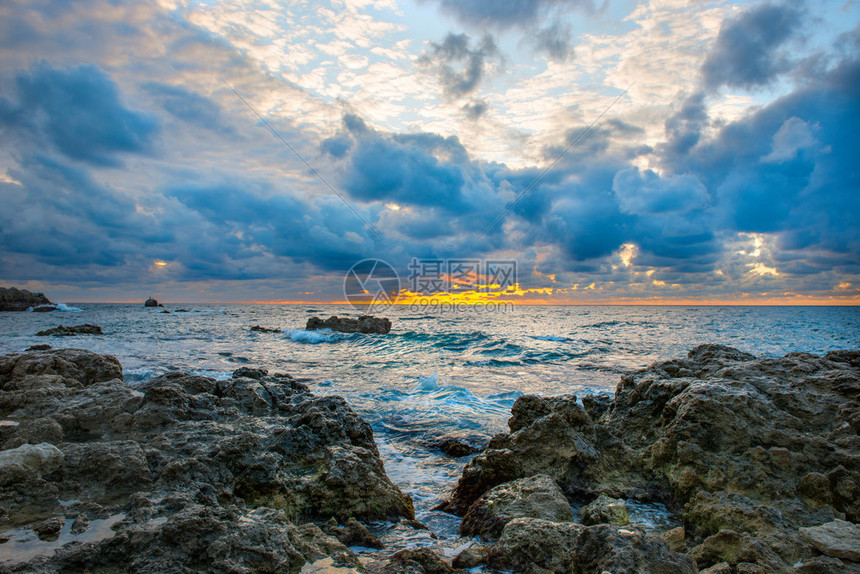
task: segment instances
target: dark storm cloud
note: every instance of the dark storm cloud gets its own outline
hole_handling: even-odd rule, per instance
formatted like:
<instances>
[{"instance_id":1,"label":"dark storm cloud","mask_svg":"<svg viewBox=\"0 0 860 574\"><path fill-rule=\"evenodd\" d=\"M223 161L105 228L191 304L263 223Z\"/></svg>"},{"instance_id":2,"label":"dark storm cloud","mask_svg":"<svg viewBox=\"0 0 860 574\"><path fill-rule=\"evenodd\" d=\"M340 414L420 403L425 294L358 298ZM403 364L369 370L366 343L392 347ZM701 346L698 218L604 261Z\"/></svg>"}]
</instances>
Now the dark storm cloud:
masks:
<instances>
[{"instance_id":1,"label":"dark storm cloud","mask_svg":"<svg viewBox=\"0 0 860 574\"><path fill-rule=\"evenodd\" d=\"M343 186L351 198L365 202L382 201L411 206L438 206L451 211L466 209L470 172L475 170L465 150L456 137L445 138L434 134L382 134L370 129L355 115L347 114L344 119L345 132L323 141L321 148L336 158L344 158L349 149Z\"/></svg>"},{"instance_id":2,"label":"dark storm cloud","mask_svg":"<svg viewBox=\"0 0 860 574\"><path fill-rule=\"evenodd\" d=\"M798 5L765 3L743 12L736 18L724 22L713 48L704 63L702 69L705 86L712 91L722 86L738 88L752 88L767 85L779 74L791 68L792 64L788 56L778 50L801 28L805 14Z\"/></svg>"},{"instance_id":3,"label":"dark storm cloud","mask_svg":"<svg viewBox=\"0 0 860 574\"><path fill-rule=\"evenodd\" d=\"M488 63L499 58L499 52L491 35L485 35L475 48L471 48L471 40L467 35L449 33L440 43L430 42L430 49L419 58L418 63L436 74L441 82L445 96L452 99L456 99L467 95L476 90L486 74Z\"/></svg>"},{"instance_id":4,"label":"dark storm cloud","mask_svg":"<svg viewBox=\"0 0 860 574\"><path fill-rule=\"evenodd\" d=\"M65 69L55 69L45 61L26 71L19 72L15 78L13 95L0 99L0 128L10 137L11 132L18 141L29 141L38 146L49 144L68 158L100 165L119 165L118 153L143 152L148 150L157 125L154 117L129 109L124 103L117 87L110 77L96 66L86 65Z\"/></svg>"}]
</instances>

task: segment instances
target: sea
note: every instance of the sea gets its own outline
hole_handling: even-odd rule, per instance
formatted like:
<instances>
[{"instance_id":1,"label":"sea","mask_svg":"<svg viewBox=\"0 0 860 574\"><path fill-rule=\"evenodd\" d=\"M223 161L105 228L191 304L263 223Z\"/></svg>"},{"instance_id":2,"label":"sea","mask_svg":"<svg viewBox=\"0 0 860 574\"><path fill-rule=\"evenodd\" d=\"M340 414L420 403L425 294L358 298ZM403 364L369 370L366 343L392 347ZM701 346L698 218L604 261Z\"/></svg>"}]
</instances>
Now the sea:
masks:
<instances>
[{"instance_id":1,"label":"sea","mask_svg":"<svg viewBox=\"0 0 860 574\"><path fill-rule=\"evenodd\" d=\"M702 343L722 343L759 356L778 357L797 350L821 355L831 350L860 348L860 307L626 306L541 306L412 308L401 304L384 311L394 324L389 335L304 331L308 317L357 316L360 312L343 305L194 304L147 308L140 304L68 304L56 313L0 313L0 353L19 352L34 344L82 348L115 355L123 365L126 384L134 385L165 372L179 370L224 380L243 365L291 374L319 395L341 395L371 424L388 475L415 503L417 517L439 536L455 536L460 519L432 509L449 495L470 457L449 458L433 446L443 437L458 436L478 443L505 429L514 400L524 394L612 394L622 375L659 361L684 356L688 350ZM51 327L86 323L101 325L103 336L37 337L35 332ZM652 528L671 527L671 517L655 508L637 508L633 504L632 519ZM282 330L277 333L250 331L255 326Z\"/></svg>"}]
</instances>

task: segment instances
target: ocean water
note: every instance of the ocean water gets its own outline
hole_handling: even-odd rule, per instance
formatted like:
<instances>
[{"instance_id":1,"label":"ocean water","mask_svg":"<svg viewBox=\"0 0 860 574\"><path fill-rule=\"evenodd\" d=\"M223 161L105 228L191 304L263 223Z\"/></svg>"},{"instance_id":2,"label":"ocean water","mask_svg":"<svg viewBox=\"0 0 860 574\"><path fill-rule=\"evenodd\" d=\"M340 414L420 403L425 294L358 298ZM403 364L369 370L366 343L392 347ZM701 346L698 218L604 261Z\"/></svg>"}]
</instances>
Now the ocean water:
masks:
<instances>
[{"instance_id":1,"label":"ocean water","mask_svg":"<svg viewBox=\"0 0 860 574\"><path fill-rule=\"evenodd\" d=\"M122 362L126 381L131 385L175 369L226 379L237 367L252 366L290 374L309 385L316 394L341 394L372 425L389 476L414 499L418 517L440 536L453 536L459 520L431 509L448 495L469 458L449 459L430 446L442 436L485 438L505 429L512 404L521 394L612 393L622 374L657 361L685 355L690 348L706 342L727 344L758 356L780 356L796 350L822 354L835 349L860 348L860 307L769 307L525 306L503 309L473 308L416 312L402 305L387 310L394 327L389 335L366 335L302 330L309 316L357 316L355 311L346 306L250 305L168 305L169 314L139 305L69 304L62 313L0 313L0 353L18 352L33 344L84 348L115 355ZM35 337L37 331L54 326L93 323L102 326L104 336ZM253 325L282 329L281 333L251 332Z\"/></svg>"}]
</instances>

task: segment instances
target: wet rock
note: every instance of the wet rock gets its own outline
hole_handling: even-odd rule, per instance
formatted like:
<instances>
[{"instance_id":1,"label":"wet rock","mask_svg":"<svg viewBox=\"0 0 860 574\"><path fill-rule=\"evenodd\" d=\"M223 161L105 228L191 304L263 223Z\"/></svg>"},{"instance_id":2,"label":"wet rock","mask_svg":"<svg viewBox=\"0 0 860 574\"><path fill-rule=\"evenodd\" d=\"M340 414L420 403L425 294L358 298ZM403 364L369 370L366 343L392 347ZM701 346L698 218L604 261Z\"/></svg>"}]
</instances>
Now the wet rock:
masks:
<instances>
[{"instance_id":1,"label":"wet rock","mask_svg":"<svg viewBox=\"0 0 860 574\"><path fill-rule=\"evenodd\" d=\"M357 558L343 543L312 524L295 524L334 516L346 522L346 540L374 546L373 538L357 520L409 520L415 517L411 501L386 476L369 424L358 416L341 397L317 397L290 376L242 367L226 382L173 371L132 387L122 382L122 369L115 358L82 350L64 349L0 356L0 416L21 419L20 425L3 427L3 443L41 438L58 441L59 447L43 442L0 451L0 506L7 509L10 525L29 528L61 513L74 522L75 531L87 530L87 521L106 519L118 521L101 541L63 546L54 554L14 566L13 571L198 571L292 571L328 556L338 566L358 567ZM63 507L59 500L76 501Z\"/></svg>"},{"instance_id":2,"label":"wet rock","mask_svg":"<svg viewBox=\"0 0 860 574\"><path fill-rule=\"evenodd\" d=\"M602 494L598 498L580 509L580 515L582 523L587 525L602 524L613 524L619 526L623 526L629 523L629 517L626 504L623 499L615 499Z\"/></svg>"},{"instance_id":3,"label":"wet rock","mask_svg":"<svg viewBox=\"0 0 860 574\"><path fill-rule=\"evenodd\" d=\"M101 327L97 325L89 324L82 324L84 325L70 326L59 326L37 332L35 336L65 336L88 335L103 335Z\"/></svg>"},{"instance_id":4,"label":"wet rock","mask_svg":"<svg viewBox=\"0 0 860 574\"><path fill-rule=\"evenodd\" d=\"M331 534L346 546L359 546L359 547L380 549L384 547L381 541L371 534L365 526L354 518L350 517L343 529L336 526L331 527Z\"/></svg>"},{"instance_id":5,"label":"wet rock","mask_svg":"<svg viewBox=\"0 0 860 574\"><path fill-rule=\"evenodd\" d=\"M860 526L843 520L836 519L828 523L817 526L800 528L800 536L824 554L836 558L860 562Z\"/></svg>"},{"instance_id":6,"label":"wet rock","mask_svg":"<svg viewBox=\"0 0 860 574\"><path fill-rule=\"evenodd\" d=\"M34 351L49 350L52 348L51 345L43 344L36 344L38 345L33 345L29 346L26 350L27 352Z\"/></svg>"},{"instance_id":7,"label":"wet rock","mask_svg":"<svg viewBox=\"0 0 860 574\"><path fill-rule=\"evenodd\" d=\"M574 519L569 503L553 479L545 475L538 475L502 484L488 491L471 505L460 526L460 535L469 536L480 535L486 538L496 538L500 536L506 524L516 518L524 517L539 518L556 522L569 522Z\"/></svg>"},{"instance_id":8,"label":"wet rock","mask_svg":"<svg viewBox=\"0 0 860 574\"><path fill-rule=\"evenodd\" d=\"M77 516L74 520L71 527L70 532L73 534L80 534L84 532L89 528L90 524L89 520L87 515L82 513Z\"/></svg>"},{"instance_id":9,"label":"wet rock","mask_svg":"<svg viewBox=\"0 0 860 574\"><path fill-rule=\"evenodd\" d=\"M29 309L29 311L42 313L46 312L50 312L59 311L59 306L52 304L44 304L42 305L38 305Z\"/></svg>"},{"instance_id":10,"label":"wet rock","mask_svg":"<svg viewBox=\"0 0 860 574\"><path fill-rule=\"evenodd\" d=\"M61 518L55 517L43 521L37 524L33 528L34 532L38 535L39 539L49 541L57 539L61 530L65 523L65 521Z\"/></svg>"},{"instance_id":11,"label":"wet rock","mask_svg":"<svg viewBox=\"0 0 860 574\"><path fill-rule=\"evenodd\" d=\"M663 541L634 530L622 529L607 525L587 526L571 523L558 523L532 518L518 518L507 524L500 539L490 550L487 564L492 568L519 572L533 570L564 573L573 572L647 572L655 574L681 574L698 572L692 558L682 554L673 553Z\"/></svg>"},{"instance_id":12,"label":"wet rock","mask_svg":"<svg viewBox=\"0 0 860 574\"><path fill-rule=\"evenodd\" d=\"M488 546L478 545L468 547L462 551L453 559L452 566L457 569L470 569L481 565L486 564L490 549Z\"/></svg>"},{"instance_id":13,"label":"wet rock","mask_svg":"<svg viewBox=\"0 0 860 574\"><path fill-rule=\"evenodd\" d=\"M381 573L390 574L410 572L418 574L449 574L453 572L452 568L436 554L430 550L425 548L420 548L416 549L406 549L397 552L390 557L389 561L380 571Z\"/></svg>"},{"instance_id":14,"label":"wet rock","mask_svg":"<svg viewBox=\"0 0 860 574\"><path fill-rule=\"evenodd\" d=\"M834 351L822 357L806 353L791 353L782 358L760 358L722 345L702 345L691 350L686 357L662 362L622 378L611 401L589 396L579 406L576 397L520 397L513 406L509 433L498 435L467 465L445 509L462 516L481 495L501 483L538 474L551 476L569 499L586 502L603 492L611 497L663 502L674 512L684 515L686 545L704 568L725 562L733 569L787 571L814 551L800 535L800 528L813 527L839 519L858 524L860 518L860 351Z\"/></svg>"},{"instance_id":15,"label":"wet rock","mask_svg":"<svg viewBox=\"0 0 860 574\"><path fill-rule=\"evenodd\" d=\"M444 437L432 444L432 448L436 448L448 457L457 458L467 456L482 451L486 445L481 439L472 439L461 437Z\"/></svg>"},{"instance_id":16,"label":"wet rock","mask_svg":"<svg viewBox=\"0 0 860 574\"><path fill-rule=\"evenodd\" d=\"M387 334L391 328L391 321L386 318L380 318L364 315L357 318L357 319L333 316L323 320L318 317L312 317L308 319L306 326L306 330L330 329L334 331L350 333L368 333Z\"/></svg>"},{"instance_id":17,"label":"wet rock","mask_svg":"<svg viewBox=\"0 0 860 574\"><path fill-rule=\"evenodd\" d=\"M255 325L250 328L250 331L254 332L273 333L281 333L281 329L277 328L271 328L263 327L259 325Z\"/></svg>"},{"instance_id":18,"label":"wet rock","mask_svg":"<svg viewBox=\"0 0 860 574\"><path fill-rule=\"evenodd\" d=\"M25 311L30 308L42 305L52 305L51 301L48 300L43 293L33 293L27 290L14 288L16 287L4 288L0 287L0 311Z\"/></svg>"}]
</instances>

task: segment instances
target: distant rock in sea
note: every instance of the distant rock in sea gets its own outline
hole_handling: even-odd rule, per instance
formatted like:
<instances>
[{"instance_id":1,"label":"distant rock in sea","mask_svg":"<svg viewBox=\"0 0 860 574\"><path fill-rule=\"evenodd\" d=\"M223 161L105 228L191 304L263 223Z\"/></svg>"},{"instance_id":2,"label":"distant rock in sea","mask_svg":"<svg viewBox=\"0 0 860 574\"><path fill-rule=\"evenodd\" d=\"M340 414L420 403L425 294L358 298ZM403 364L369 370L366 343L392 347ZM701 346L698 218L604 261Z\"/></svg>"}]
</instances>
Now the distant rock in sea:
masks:
<instances>
[{"instance_id":1,"label":"distant rock in sea","mask_svg":"<svg viewBox=\"0 0 860 574\"><path fill-rule=\"evenodd\" d=\"M263 327L259 325L255 325L250 328L250 331L256 332L271 333L280 333L282 329L276 328L269 328Z\"/></svg>"},{"instance_id":2,"label":"distant rock in sea","mask_svg":"<svg viewBox=\"0 0 860 574\"><path fill-rule=\"evenodd\" d=\"M391 321L386 318L378 318L373 316L363 315L356 319L343 317L332 316L325 320L315 316L308 319L306 327L308 331L328 328L333 331L349 333L367 333L385 334L389 333L391 329Z\"/></svg>"},{"instance_id":3,"label":"distant rock in sea","mask_svg":"<svg viewBox=\"0 0 860 574\"><path fill-rule=\"evenodd\" d=\"M97 325L89 324L82 324L84 325L70 326L60 326L37 332L35 336L70 336L86 334L93 335L103 335L101 327Z\"/></svg>"},{"instance_id":4,"label":"distant rock in sea","mask_svg":"<svg viewBox=\"0 0 860 574\"><path fill-rule=\"evenodd\" d=\"M43 344L35 344L37 345L32 345L27 348L26 351L39 351L48 350L52 349L51 345Z\"/></svg>"},{"instance_id":5,"label":"distant rock in sea","mask_svg":"<svg viewBox=\"0 0 860 574\"><path fill-rule=\"evenodd\" d=\"M43 293L33 293L27 290L11 287L9 288L0 288L0 311L23 311L45 305L54 305ZM49 310L55 310L55 308Z\"/></svg>"},{"instance_id":6,"label":"distant rock in sea","mask_svg":"<svg viewBox=\"0 0 860 574\"><path fill-rule=\"evenodd\" d=\"M158 307L159 305L157 300L151 297L145 301L144 306L147 307Z\"/></svg>"}]
</instances>

